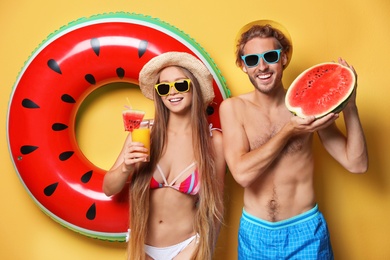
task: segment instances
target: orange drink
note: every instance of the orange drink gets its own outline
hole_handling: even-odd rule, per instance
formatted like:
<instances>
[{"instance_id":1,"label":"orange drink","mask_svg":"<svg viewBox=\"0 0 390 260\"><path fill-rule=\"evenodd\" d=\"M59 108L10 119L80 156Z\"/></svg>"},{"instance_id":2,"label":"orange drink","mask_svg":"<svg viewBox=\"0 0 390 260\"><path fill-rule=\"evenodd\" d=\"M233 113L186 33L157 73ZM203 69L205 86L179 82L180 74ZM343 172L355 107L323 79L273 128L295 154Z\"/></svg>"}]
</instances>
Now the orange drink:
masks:
<instances>
[{"instance_id":1,"label":"orange drink","mask_svg":"<svg viewBox=\"0 0 390 260\"><path fill-rule=\"evenodd\" d=\"M132 135L132 140L135 142L139 142L144 144L145 148L149 149L147 153L148 155L147 161L149 161L150 153L150 124L149 120L145 120L143 121L142 121L139 128L133 129L131 133Z\"/></svg>"}]
</instances>

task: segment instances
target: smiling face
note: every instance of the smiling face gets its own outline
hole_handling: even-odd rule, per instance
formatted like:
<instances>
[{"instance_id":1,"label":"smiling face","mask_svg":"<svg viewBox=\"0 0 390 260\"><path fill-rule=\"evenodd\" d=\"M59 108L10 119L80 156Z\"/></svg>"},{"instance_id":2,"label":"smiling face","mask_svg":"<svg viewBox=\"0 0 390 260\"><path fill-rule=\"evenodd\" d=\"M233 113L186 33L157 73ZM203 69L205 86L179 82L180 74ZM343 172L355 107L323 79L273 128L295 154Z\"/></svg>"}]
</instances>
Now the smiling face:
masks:
<instances>
[{"instance_id":1,"label":"smiling face","mask_svg":"<svg viewBox=\"0 0 390 260\"><path fill-rule=\"evenodd\" d=\"M171 112L178 113L186 113L190 110L192 103L192 84L188 92L179 92L172 86L168 95L160 97L164 104ZM159 78L159 83L166 82L174 82L179 80L188 79L189 77L185 74L183 70L177 67L168 67L161 70Z\"/></svg>"},{"instance_id":2,"label":"smiling face","mask_svg":"<svg viewBox=\"0 0 390 260\"><path fill-rule=\"evenodd\" d=\"M282 86L283 65L287 63L287 59L286 55L282 52L281 56L278 62L271 64L266 63L262 57L256 67L247 67L243 61L242 66L243 70L248 76L251 82L257 90L261 92L266 94L270 93L275 89ZM243 50L245 55L252 54L261 54L268 51L277 49L281 48L275 42L274 38L262 38L256 37L247 42Z\"/></svg>"}]
</instances>

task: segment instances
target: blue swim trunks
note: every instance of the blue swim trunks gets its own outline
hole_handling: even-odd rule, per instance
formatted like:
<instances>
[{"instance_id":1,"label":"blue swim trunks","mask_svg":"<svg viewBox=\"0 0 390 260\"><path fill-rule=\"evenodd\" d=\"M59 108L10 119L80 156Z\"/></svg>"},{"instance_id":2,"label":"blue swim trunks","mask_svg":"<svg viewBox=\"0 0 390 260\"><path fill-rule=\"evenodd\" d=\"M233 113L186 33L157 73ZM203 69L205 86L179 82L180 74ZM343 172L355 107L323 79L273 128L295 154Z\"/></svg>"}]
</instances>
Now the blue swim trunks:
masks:
<instances>
[{"instance_id":1,"label":"blue swim trunks","mask_svg":"<svg viewBox=\"0 0 390 260\"><path fill-rule=\"evenodd\" d=\"M265 221L247 213L244 208L240 223L238 238L238 260L280 259L319 260L330 260L334 258L331 246L329 233L326 222L317 205L313 209L289 219L278 222L271 222Z\"/></svg>"}]
</instances>

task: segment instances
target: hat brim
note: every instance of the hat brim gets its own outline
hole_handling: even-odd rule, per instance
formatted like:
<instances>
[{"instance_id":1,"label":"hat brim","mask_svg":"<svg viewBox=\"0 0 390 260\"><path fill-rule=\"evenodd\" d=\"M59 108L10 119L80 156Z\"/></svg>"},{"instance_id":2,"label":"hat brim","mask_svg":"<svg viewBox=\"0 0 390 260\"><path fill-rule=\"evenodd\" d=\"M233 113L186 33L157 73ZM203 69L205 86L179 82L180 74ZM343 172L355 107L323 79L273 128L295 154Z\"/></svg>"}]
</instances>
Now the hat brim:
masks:
<instances>
[{"instance_id":1,"label":"hat brim","mask_svg":"<svg viewBox=\"0 0 390 260\"><path fill-rule=\"evenodd\" d=\"M198 59L194 56L188 53L184 52L166 52L155 57L145 64L139 74L139 84L142 94L147 98L153 100L155 90L154 85L158 82L159 72L166 67L175 66L183 67L184 68L191 72L198 81L200 85L201 90L203 99L205 104L209 104L213 100L215 96L213 86L213 78L211 74L205 65Z\"/></svg>"}]
</instances>

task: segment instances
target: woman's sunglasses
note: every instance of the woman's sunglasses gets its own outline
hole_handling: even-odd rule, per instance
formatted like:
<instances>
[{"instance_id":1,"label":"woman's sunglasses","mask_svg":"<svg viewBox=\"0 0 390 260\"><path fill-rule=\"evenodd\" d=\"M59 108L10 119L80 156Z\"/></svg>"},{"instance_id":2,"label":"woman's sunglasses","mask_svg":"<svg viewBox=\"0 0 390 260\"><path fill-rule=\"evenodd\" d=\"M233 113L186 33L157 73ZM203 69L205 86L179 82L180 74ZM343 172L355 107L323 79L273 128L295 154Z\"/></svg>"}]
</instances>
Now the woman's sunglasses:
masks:
<instances>
[{"instance_id":1,"label":"woman's sunglasses","mask_svg":"<svg viewBox=\"0 0 390 260\"><path fill-rule=\"evenodd\" d=\"M175 88L177 92L182 93L188 92L190 88L190 84L191 80L189 79L184 79L173 82L167 82L159 83L155 85L155 88L159 96L165 96L169 94L171 87L173 87Z\"/></svg>"},{"instance_id":2,"label":"woman's sunglasses","mask_svg":"<svg viewBox=\"0 0 390 260\"><path fill-rule=\"evenodd\" d=\"M260 61L260 60L262 57L264 61L269 64L277 63L279 61L280 57L281 49L276 49L278 50L273 50L269 51L259 54L250 54L243 56L241 56L241 58L244 62L247 67L254 67L258 65Z\"/></svg>"}]
</instances>

